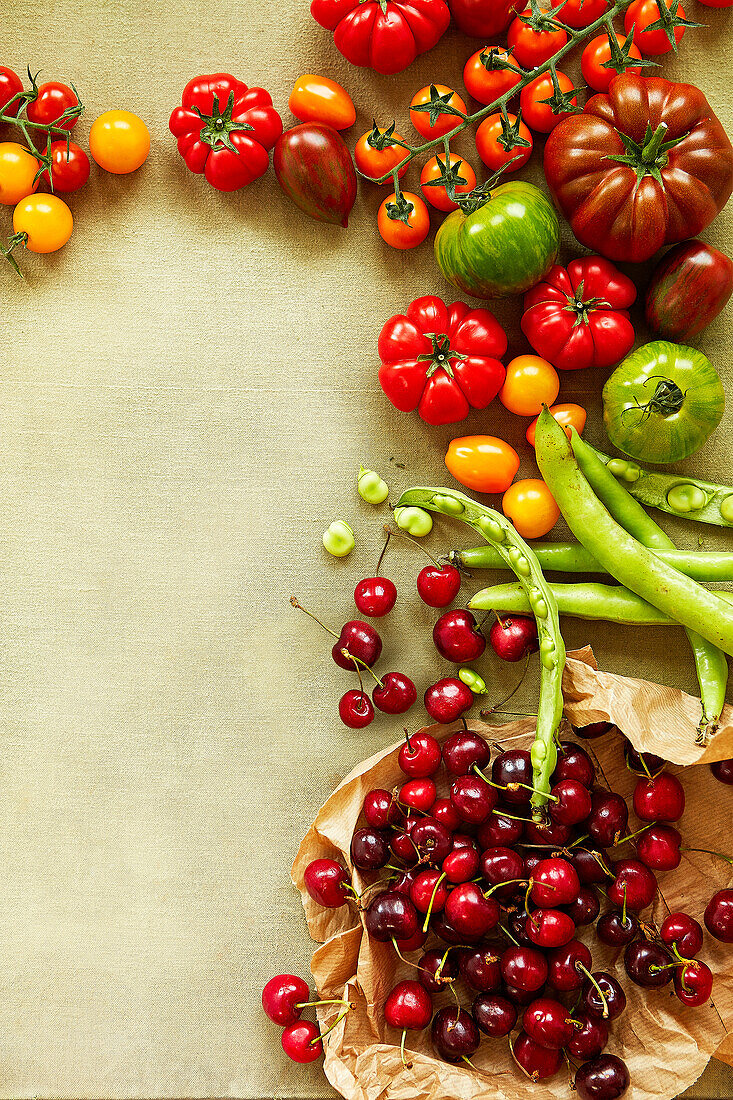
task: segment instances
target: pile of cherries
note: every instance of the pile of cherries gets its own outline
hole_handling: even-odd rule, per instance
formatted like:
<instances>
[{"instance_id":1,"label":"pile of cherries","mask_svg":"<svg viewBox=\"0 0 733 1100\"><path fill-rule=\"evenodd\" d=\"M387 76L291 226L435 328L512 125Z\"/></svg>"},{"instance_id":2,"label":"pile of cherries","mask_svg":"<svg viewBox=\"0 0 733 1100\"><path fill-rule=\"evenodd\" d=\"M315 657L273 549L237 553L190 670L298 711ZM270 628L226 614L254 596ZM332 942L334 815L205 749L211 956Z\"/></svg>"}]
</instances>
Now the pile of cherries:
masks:
<instances>
[{"instance_id":1,"label":"pile of cherries","mask_svg":"<svg viewBox=\"0 0 733 1100\"><path fill-rule=\"evenodd\" d=\"M605 1052L610 1024L625 1010L626 998L619 981L608 971L594 968L590 947L578 937L578 929L591 925L601 943L622 950L627 978L643 988L658 988L673 983L674 994L686 1006L704 1005L711 996L712 973L697 957L704 942L700 923L685 912L670 913L658 929L639 916L657 896L657 872L671 870L680 863L682 838L674 824L682 815L686 799L679 778L664 770L662 759L625 747L627 766L638 776L632 804L641 826L629 835L627 801L597 783L596 768L588 752L575 741L562 742L545 821L533 820L530 803L533 791L531 757L525 749L491 747L482 736L466 727L440 743L424 730L408 738L397 759L405 781L393 790L369 790L351 842L351 863L358 872L357 893L348 870L334 859L315 859L303 876L310 897L328 909L356 901L365 931L375 942L392 943L398 956L417 973L396 983L382 1007L387 1025L402 1030L401 1050L404 1064L406 1033L430 1028L433 1049L447 1063L469 1063L484 1038L507 1041L516 1065L534 1082L554 1075L566 1061L581 1100L614 1100L627 1090L630 1073L621 1058ZM720 890L710 901L703 917L711 936L733 943L733 890ZM282 1042L295 1060L310 1060L321 1038L302 1022L303 1042L295 1051L287 1027ZM267 984L269 1002L281 984L286 993L298 979L283 974ZM574 731L582 738L596 736L612 728L602 723ZM307 993L302 984L291 998L298 1016ZM601 916L601 896L608 902Z\"/></svg>"}]
</instances>

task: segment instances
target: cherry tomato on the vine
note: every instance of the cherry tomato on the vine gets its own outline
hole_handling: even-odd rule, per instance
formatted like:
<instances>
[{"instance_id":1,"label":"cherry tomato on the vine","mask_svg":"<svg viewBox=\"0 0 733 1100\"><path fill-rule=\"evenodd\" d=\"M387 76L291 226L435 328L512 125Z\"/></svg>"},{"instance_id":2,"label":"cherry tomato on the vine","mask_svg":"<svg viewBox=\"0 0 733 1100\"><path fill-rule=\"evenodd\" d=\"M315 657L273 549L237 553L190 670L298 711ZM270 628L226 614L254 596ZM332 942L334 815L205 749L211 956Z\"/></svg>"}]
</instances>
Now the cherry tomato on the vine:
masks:
<instances>
[{"instance_id":1,"label":"cherry tomato on the vine","mask_svg":"<svg viewBox=\"0 0 733 1100\"><path fill-rule=\"evenodd\" d=\"M66 140L62 139L51 144L49 151L51 162L51 174L52 188L54 192L68 193L76 191L87 182L90 172L90 163L87 154L79 145L72 141L68 143L68 150ZM48 172L44 172L42 178L47 185L49 183Z\"/></svg>"},{"instance_id":2,"label":"cherry tomato on the vine","mask_svg":"<svg viewBox=\"0 0 733 1100\"><path fill-rule=\"evenodd\" d=\"M440 106L446 105L456 109L464 115L468 113L465 102L453 89L441 84L425 86L414 95L410 105L410 119L416 130L427 139L442 137L461 123L461 117L450 112L441 113ZM419 111L414 108L435 103L434 122L431 122L431 113L427 111Z\"/></svg>"},{"instance_id":3,"label":"cherry tomato on the vine","mask_svg":"<svg viewBox=\"0 0 733 1100\"><path fill-rule=\"evenodd\" d=\"M330 126L337 130L348 129L356 120L356 111L351 98L344 88L332 79L309 73L299 77L294 86L288 101L288 106L292 114L302 122L319 122Z\"/></svg>"},{"instance_id":4,"label":"cherry tomato on the vine","mask_svg":"<svg viewBox=\"0 0 733 1100\"><path fill-rule=\"evenodd\" d=\"M457 209L458 205L449 196L445 185L432 185L431 181L440 179L444 175L445 159L444 155L431 157L421 171L420 183L425 199L436 209L447 212ZM464 183L455 183L455 192L460 195L470 193L476 185L476 175L470 164L463 158L457 154L451 152L448 170L464 180Z\"/></svg>"},{"instance_id":5,"label":"cherry tomato on the vine","mask_svg":"<svg viewBox=\"0 0 733 1100\"><path fill-rule=\"evenodd\" d=\"M463 76L464 84L469 94L480 103L488 105L515 86L522 79L519 66L514 58L505 49L495 46L487 46L473 54L465 64Z\"/></svg>"},{"instance_id":6,"label":"cherry tomato on the vine","mask_svg":"<svg viewBox=\"0 0 733 1100\"><path fill-rule=\"evenodd\" d=\"M38 86L36 98L29 101L26 113L30 121L46 126L54 125L70 131L77 124L78 116L69 117L61 122L58 121L67 109L78 105L79 101L75 92L66 84L55 81L49 81Z\"/></svg>"},{"instance_id":7,"label":"cherry tomato on the vine","mask_svg":"<svg viewBox=\"0 0 733 1100\"><path fill-rule=\"evenodd\" d=\"M699 0L703 5L712 8L723 9L733 7L733 0Z\"/></svg>"},{"instance_id":8,"label":"cherry tomato on the vine","mask_svg":"<svg viewBox=\"0 0 733 1100\"><path fill-rule=\"evenodd\" d=\"M519 534L524 538L532 539L541 537L549 532L560 516L560 511L545 482L541 479L530 478L521 480L511 485L502 497L502 511L511 520Z\"/></svg>"},{"instance_id":9,"label":"cherry tomato on the vine","mask_svg":"<svg viewBox=\"0 0 733 1100\"><path fill-rule=\"evenodd\" d=\"M22 82L16 73L8 67L4 66L0 66L0 111L13 117L17 116L20 105L19 99L8 108L7 107L8 102L24 90Z\"/></svg>"},{"instance_id":10,"label":"cherry tomato on the vine","mask_svg":"<svg viewBox=\"0 0 733 1100\"><path fill-rule=\"evenodd\" d=\"M26 235L25 246L31 252L43 254L54 252L61 248L70 238L73 227L73 219L70 209L63 200L54 195L39 194L26 197L16 205L13 215L13 233Z\"/></svg>"},{"instance_id":11,"label":"cherry tomato on the vine","mask_svg":"<svg viewBox=\"0 0 733 1100\"><path fill-rule=\"evenodd\" d=\"M583 432L587 416L586 410L582 406L572 403L552 405L548 410L555 420L564 427L570 439L570 428L574 428L580 436ZM531 446L535 445L537 418L535 418L527 429L526 437Z\"/></svg>"},{"instance_id":12,"label":"cherry tomato on the vine","mask_svg":"<svg viewBox=\"0 0 733 1100\"><path fill-rule=\"evenodd\" d=\"M423 200L412 192L403 192L399 201L394 192L380 204L377 217L378 229L384 241L392 247L402 250L414 248L424 241L430 228L430 220L428 208ZM390 213L395 214L403 213L404 221L399 217L390 217Z\"/></svg>"},{"instance_id":13,"label":"cherry tomato on the vine","mask_svg":"<svg viewBox=\"0 0 733 1100\"><path fill-rule=\"evenodd\" d=\"M674 15L685 19L685 12L679 0L634 0L626 11L624 18L624 27L627 34L631 33L633 28L633 42L644 56L655 56L665 54L672 51L673 47L665 30L661 28L647 29L660 19L660 2ZM678 45L685 32L684 26L675 26L673 31L675 40Z\"/></svg>"},{"instance_id":14,"label":"cherry tomato on the vine","mask_svg":"<svg viewBox=\"0 0 733 1100\"><path fill-rule=\"evenodd\" d=\"M145 123L136 115L131 112L123 110L109 110L100 115L92 125L89 136L90 151L97 164L106 171L115 174L127 174L139 168L147 158L150 147L150 135Z\"/></svg>"},{"instance_id":15,"label":"cherry tomato on the vine","mask_svg":"<svg viewBox=\"0 0 733 1100\"><path fill-rule=\"evenodd\" d=\"M535 31L527 22L532 16L531 8L526 8L511 23L507 36L508 46L512 48L513 54L517 61L527 69L535 68L551 58L559 49L567 43L567 32L559 28ZM550 7L540 7L544 16L550 11Z\"/></svg>"},{"instance_id":16,"label":"cherry tomato on the vine","mask_svg":"<svg viewBox=\"0 0 733 1100\"><path fill-rule=\"evenodd\" d=\"M608 7L608 0L567 0L558 14L559 20L576 29L587 27L601 17L606 11Z\"/></svg>"},{"instance_id":17,"label":"cherry tomato on the vine","mask_svg":"<svg viewBox=\"0 0 733 1100\"><path fill-rule=\"evenodd\" d=\"M500 112L488 116L482 121L476 132L475 140L478 153L485 165L494 172L512 160L511 167L504 172L505 176L518 170L526 164L532 152L533 142L531 132L521 119L518 128L518 136L529 144L525 145L517 145L507 150L500 141L504 134L503 118ZM507 122L513 130L516 126L517 115L507 114Z\"/></svg>"},{"instance_id":18,"label":"cherry tomato on the vine","mask_svg":"<svg viewBox=\"0 0 733 1100\"><path fill-rule=\"evenodd\" d=\"M354 158L358 169L365 175L376 179L392 171L406 156L406 150L397 144L387 143L380 149L378 145L379 139L385 134L400 141L404 140L400 134L394 131L390 134L388 129L376 129L376 138L374 129L366 132L357 141L354 152ZM402 178L407 170L409 164L405 164L398 172L398 178ZM385 180L383 185L392 184L391 176Z\"/></svg>"},{"instance_id":19,"label":"cherry tomato on the vine","mask_svg":"<svg viewBox=\"0 0 733 1100\"><path fill-rule=\"evenodd\" d=\"M36 191L40 181L35 177L40 167L38 160L23 146L15 142L0 142L0 203L14 206L22 199Z\"/></svg>"},{"instance_id":20,"label":"cherry tomato on the vine","mask_svg":"<svg viewBox=\"0 0 733 1100\"><path fill-rule=\"evenodd\" d=\"M449 445L445 458L445 464L452 476L464 486L478 492L487 493L501 493L508 489L519 467L519 457L514 449L502 439L487 435L477 435L455 438Z\"/></svg>"},{"instance_id":21,"label":"cherry tomato on the vine","mask_svg":"<svg viewBox=\"0 0 733 1100\"><path fill-rule=\"evenodd\" d=\"M558 395L560 386L559 376L551 364L538 356L527 354L518 356L507 365L505 382L499 394L500 400L509 411L521 416L538 416L543 405L552 406Z\"/></svg>"},{"instance_id":22,"label":"cherry tomato on the vine","mask_svg":"<svg viewBox=\"0 0 733 1100\"><path fill-rule=\"evenodd\" d=\"M561 111L555 114L547 101L554 95L554 88L550 72L542 74L529 83L521 92L520 101L522 115L529 127L540 133L550 133L558 123L572 115L573 111ZM556 74L559 89L564 94L574 93L574 85L566 74L557 69ZM572 103L577 105L577 93L570 95Z\"/></svg>"},{"instance_id":23,"label":"cherry tomato on the vine","mask_svg":"<svg viewBox=\"0 0 733 1100\"><path fill-rule=\"evenodd\" d=\"M596 91L603 92L607 91L611 82L618 74L614 68L606 66L611 57L611 49L607 34L602 34L592 39L585 47L581 57L581 66L583 78L588 85ZM631 42L629 49L629 57L641 60L641 54L636 46ZM617 32L616 39L620 49L625 44L625 37ZM624 71L639 75L642 69L636 67L630 67Z\"/></svg>"}]
</instances>

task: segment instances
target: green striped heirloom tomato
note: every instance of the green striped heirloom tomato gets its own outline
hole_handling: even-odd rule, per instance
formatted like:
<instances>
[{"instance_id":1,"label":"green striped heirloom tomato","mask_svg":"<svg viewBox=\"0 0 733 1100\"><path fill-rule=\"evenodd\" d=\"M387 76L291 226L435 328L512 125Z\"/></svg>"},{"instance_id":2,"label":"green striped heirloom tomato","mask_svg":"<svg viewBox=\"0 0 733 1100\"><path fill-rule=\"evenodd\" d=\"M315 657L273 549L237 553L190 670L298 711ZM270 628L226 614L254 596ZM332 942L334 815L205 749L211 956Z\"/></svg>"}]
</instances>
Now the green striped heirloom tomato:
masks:
<instances>
[{"instance_id":1,"label":"green striped heirloom tomato","mask_svg":"<svg viewBox=\"0 0 733 1100\"><path fill-rule=\"evenodd\" d=\"M613 444L626 454L640 461L655 463L676 462L697 452L722 419L725 403L723 387L717 372L705 355L696 349L658 339L637 349L621 363L607 380L603 390L603 416L607 433Z\"/></svg>"},{"instance_id":2,"label":"green striped heirloom tomato","mask_svg":"<svg viewBox=\"0 0 733 1100\"><path fill-rule=\"evenodd\" d=\"M523 293L537 283L550 271L559 250L559 223L551 202L538 187L520 180L511 180L485 193L479 189L443 222L435 238L435 252L437 263L446 279L463 292L487 300Z\"/></svg>"},{"instance_id":3,"label":"green striped heirloom tomato","mask_svg":"<svg viewBox=\"0 0 733 1100\"><path fill-rule=\"evenodd\" d=\"M699 240L694 239L679 244L668 251L653 272L645 298L647 324L652 331L668 339L685 341L696 335L715 319L733 294L733 261L719 250Z\"/></svg>"}]
</instances>

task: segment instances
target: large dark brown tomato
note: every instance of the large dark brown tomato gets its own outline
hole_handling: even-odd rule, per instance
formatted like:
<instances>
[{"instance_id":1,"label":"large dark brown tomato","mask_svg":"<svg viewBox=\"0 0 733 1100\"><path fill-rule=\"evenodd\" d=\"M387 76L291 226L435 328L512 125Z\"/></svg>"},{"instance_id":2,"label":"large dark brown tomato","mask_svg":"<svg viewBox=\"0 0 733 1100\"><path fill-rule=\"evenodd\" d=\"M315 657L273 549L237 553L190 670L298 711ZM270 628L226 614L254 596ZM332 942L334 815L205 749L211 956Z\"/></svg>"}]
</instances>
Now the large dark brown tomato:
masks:
<instances>
[{"instance_id":1,"label":"large dark brown tomato","mask_svg":"<svg viewBox=\"0 0 733 1100\"><path fill-rule=\"evenodd\" d=\"M726 305L733 292L733 260L717 249L699 240L690 240L676 245L666 253L653 272L646 294L645 307L647 324L653 332L673 341L685 343L712 322Z\"/></svg>"},{"instance_id":2,"label":"large dark brown tomato","mask_svg":"<svg viewBox=\"0 0 733 1100\"><path fill-rule=\"evenodd\" d=\"M329 126L318 123L304 123L283 133L276 143L273 156L273 165L279 183L283 190L302 211L316 220L347 226L349 214L356 200L357 184L355 171L349 150L338 132Z\"/></svg>"},{"instance_id":3,"label":"large dark brown tomato","mask_svg":"<svg viewBox=\"0 0 733 1100\"><path fill-rule=\"evenodd\" d=\"M626 73L612 80L609 92L592 97L582 112L558 123L546 143L544 158L545 175L554 198L581 243L613 260L645 261L664 245L696 236L709 224L726 203L733 189L733 146L702 92L692 85Z\"/></svg>"},{"instance_id":4,"label":"large dark brown tomato","mask_svg":"<svg viewBox=\"0 0 733 1100\"><path fill-rule=\"evenodd\" d=\"M464 34L491 41L499 34L504 31L517 11L521 11L525 6L524 0L448 0L453 20Z\"/></svg>"}]
</instances>

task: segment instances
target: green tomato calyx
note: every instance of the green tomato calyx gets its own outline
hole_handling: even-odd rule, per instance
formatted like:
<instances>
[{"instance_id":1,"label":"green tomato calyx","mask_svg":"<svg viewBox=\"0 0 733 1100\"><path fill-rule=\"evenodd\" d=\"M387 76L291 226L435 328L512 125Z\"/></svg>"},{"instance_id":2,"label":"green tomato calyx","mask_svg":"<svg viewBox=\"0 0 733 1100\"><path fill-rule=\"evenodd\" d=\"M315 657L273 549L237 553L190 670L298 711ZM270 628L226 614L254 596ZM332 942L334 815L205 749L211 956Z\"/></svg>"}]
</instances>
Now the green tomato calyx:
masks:
<instances>
[{"instance_id":1,"label":"green tomato calyx","mask_svg":"<svg viewBox=\"0 0 733 1100\"><path fill-rule=\"evenodd\" d=\"M673 380L656 376L658 380L654 393L648 402L627 408L623 414L641 412L639 423L643 423L654 413L666 418L677 414L683 406L686 394ZM654 381L653 376L647 381Z\"/></svg>"},{"instance_id":2,"label":"green tomato calyx","mask_svg":"<svg viewBox=\"0 0 733 1100\"><path fill-rule=\"evenodd\" d=\"M661 185L665 184L660 173L668 162L668 151L689 135L684 134L665 143L668 125L662 121L653 132L649 122L642 142L638 142L628 135L618 131L618 135L625 147L625 155L608 155L605 159L616 161L634 168L637 178L637 187L645 176L650 175Z\"/></svg>"},{"instance_id":3,"label":"green tomato calyx","mask_svg":"<svg viewBox=\"0 0 733 1100\"><path fill-rule=\"evenodd\" d=\"M454 378L452 360L465 360L467 356L451 349L448 335L444 334L427 333L425 334L432 342L432 351L418 356L418 361L432 363L426 373L426 378L429 378L440 369L444 370L450 378Z\"/></svg>"},{"instance_id":4,"label":"green tomato calyx","mask_svg":"<svg viewBox=\"0 0 733 1100\"><path fill-rule=\"evenodd\" d=\"M212 111L211 115L204 115L197 106L192 107L193 111L198 114L204 124L201 129L199 137L201 141L213 148L219 145L223 145L232 151L236 151L229 134L234 130L241 131L251 131L255 128L247 122L232 120L234 105L234 92L231 91L226 104L222 109L218 96L213 97Z\"/></svg>"}]
</instances>

